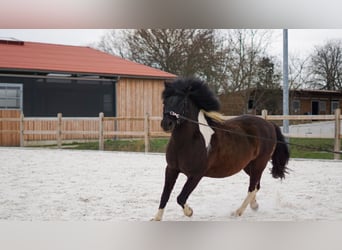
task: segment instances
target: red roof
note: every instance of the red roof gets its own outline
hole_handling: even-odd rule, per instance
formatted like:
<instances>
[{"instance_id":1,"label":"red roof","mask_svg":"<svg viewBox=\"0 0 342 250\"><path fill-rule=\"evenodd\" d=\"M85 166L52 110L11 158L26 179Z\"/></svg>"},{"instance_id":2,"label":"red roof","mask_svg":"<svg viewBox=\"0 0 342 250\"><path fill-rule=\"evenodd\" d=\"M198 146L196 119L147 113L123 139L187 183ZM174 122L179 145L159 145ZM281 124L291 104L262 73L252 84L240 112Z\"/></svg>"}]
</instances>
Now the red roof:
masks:
<instances>
[{"instance_id":1,"label":"red roof","mask_svg":"<svg viewBox=\"0 0 342 250\"><path fill-rule=\"evenodd\" d=\"M120 57L111 55L89 47L62 45L50 44L31 42L16 42L0 40L0 70L40 71L49 72L72 73L110 74L111 75L160 78L174 78L177 76L167 72L137 63L123 59Z\"/></svg>"}]
</instances>

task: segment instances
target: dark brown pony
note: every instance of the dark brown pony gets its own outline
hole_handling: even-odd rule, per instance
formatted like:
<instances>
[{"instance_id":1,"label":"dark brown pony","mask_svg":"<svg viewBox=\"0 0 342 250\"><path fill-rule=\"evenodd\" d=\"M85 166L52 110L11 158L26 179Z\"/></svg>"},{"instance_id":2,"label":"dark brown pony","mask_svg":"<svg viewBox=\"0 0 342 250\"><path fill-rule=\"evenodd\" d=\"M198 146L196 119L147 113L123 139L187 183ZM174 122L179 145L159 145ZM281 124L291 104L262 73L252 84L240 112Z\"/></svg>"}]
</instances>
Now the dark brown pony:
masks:
<instances>
[{"instance_id":1,"label":"dark brown pony","mask_svg":"<svg viewBox=\"0 0 342 250\"><path fill-rule=\"evenodd\" d=\"M260 188L260 179L268 161L272 159L273 167L271 171L274 178L285 178L286 168L289 157L289 152L283 136L278 126L263 119L255 116L245 115L225 121L214 111L219 111L219 102L213 93L204 82L196 79L178 79L171 83L165 83L165 89L162 95L164 107L161 125L164 130L172 133L167 147L166 156L167 165L165 173L165 181L158 212L153 220L162 221L164 210L179 173L187 175L187 180L177 199L178 204L182 207L185 216L192 216L193 211L186 203L189 196L203 177L224 178L235 174L243 169L249 176L248 194L241 207L236 210L235 215L240 217L248 205L257 210L256 193ZM203 125L208 123L209 127Z\"/></svg>"}]
</instances>

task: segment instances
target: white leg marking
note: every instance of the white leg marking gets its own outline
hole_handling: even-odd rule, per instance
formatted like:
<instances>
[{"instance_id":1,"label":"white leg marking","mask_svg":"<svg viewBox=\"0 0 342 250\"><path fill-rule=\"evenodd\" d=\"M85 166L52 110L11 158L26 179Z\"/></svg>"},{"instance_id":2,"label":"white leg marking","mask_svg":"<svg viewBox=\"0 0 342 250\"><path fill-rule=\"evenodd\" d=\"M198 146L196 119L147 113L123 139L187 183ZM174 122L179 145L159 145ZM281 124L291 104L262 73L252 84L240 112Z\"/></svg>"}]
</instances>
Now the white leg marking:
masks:
<instances>
[{"instance_id":1,"label":"white leg marking","mask_svg":"<svg viewBox=\"0 0 342 250\"><path fill-rule=\"evenodd\" d=\"M256 188L253 192L248 192L248 194L244 201L243 202L239 209L236 210L235 215L236 216L241 216L245 210L248 205L249 204L250 204L253 199L255 199L256 194L257 190Z\"/></svg>"},{"instance_id":2,"label":"white leg marking","mask_svg":"<svg viewBox=\"0 0 342 250\"><path fill-rule=\"evenodd\" d=\"M254 199L251 200L250 205L251 209L255 211L257 210L259 206L257 202L255 196Z\"/></svg>"},{"instance_id":3,"label":"white leg marking","mask_svg":"<svg viewBox=\"0 0 342 250\"><path fill-rule=\"evenodd\" d=\"M161 221L163 217L164 211L164 209L159 209L157 213L153 219L150 221Z\"/></svg>"},{"instance_id":4,"label":"white leg marking","mask_svg":"<svg viewBox=\"0 0 342 250\"><path fill-rule=\"evenodd\" d=\"M191 217L193 214L193 210L186 204L185 203L183 211L185 216Z\"/></svg>"}]
</instances>

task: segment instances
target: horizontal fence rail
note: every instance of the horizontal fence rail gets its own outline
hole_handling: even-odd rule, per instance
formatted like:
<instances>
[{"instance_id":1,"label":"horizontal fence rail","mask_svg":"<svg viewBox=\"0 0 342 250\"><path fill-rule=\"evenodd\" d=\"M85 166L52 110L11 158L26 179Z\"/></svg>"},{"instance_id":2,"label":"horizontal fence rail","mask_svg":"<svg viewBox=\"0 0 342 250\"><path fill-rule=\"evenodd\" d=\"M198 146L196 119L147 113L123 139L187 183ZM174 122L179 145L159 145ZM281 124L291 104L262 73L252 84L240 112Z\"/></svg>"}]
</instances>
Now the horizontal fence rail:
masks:
<instances>
[{"instance_id":1,"label":"horizontal fence rail","mask_svg":"<svg viewBox=\"0 0 342 250\"><path fill-rule=\"evenodd\" d=\"M51 143L56 143L58 148L61 148L63 142L74 141L81 141L98 140L100 150L104 150L104 143L106 139L135 138L144 138L145 146L145 152L149 152L149 142L152 137L169 137L170 134L163 132L160 127L160 122L162 118L158 116L151 116L147 113L144 117L104 117L103 113L99 113L99 117L63 117L61 113L57 114L57 117L26 117L18 110L13 117L4 115L4 112L0 113L0 145L6 145L17 146L25 146L34 144ZM283 135L288 137L335 138L334 151L340 151L341 147L340 143L341 135L341 110L337 109L334 115L290 115L286 116L280 115L268 115L266 110L263 109L261 117L267 120L274 121L282 121L284 120L310 122L315 121L333 121L333 126L329 135L323 134L319 136L301 131L299 126L297 133L291 132ZM237 116L224 116L223 119L231 119ZM335 159L339 159L339 154L335 154ZM17 139L17 142L12 142Z\"/></svg>"}]
</instances>

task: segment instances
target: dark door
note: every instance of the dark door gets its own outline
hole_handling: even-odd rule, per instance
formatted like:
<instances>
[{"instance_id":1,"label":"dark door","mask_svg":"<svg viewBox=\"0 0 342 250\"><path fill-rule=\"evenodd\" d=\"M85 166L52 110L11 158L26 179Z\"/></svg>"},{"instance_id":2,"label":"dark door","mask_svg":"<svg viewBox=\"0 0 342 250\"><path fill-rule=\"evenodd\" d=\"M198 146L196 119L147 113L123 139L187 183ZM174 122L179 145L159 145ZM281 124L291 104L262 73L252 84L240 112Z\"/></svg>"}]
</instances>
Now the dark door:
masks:
<instances>
[{"instance_id":1,"label":"dark door","mask_svg":"<svg viewBox=\"0 0 342 250\"><path fill-rule=\"evenodd\" d=\"M312 101L312 115L318 115L319 113L319 101Z\"/></svg>"}]
</instances>

